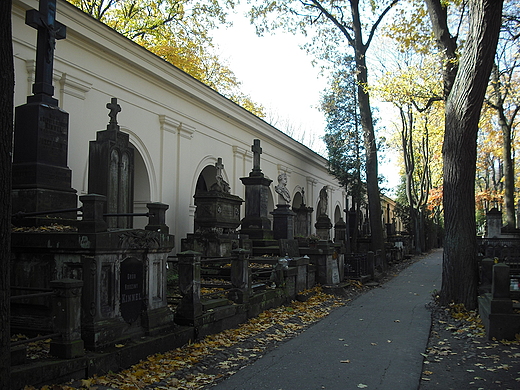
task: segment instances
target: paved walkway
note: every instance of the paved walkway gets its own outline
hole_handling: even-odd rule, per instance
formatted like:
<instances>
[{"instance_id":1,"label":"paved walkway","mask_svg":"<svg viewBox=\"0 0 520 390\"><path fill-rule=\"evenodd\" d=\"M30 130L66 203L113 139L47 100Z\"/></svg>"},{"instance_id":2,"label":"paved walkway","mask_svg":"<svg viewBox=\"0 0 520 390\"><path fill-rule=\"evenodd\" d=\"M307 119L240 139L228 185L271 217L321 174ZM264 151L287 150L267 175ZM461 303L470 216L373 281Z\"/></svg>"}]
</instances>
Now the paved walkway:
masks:
<instances>
[{"instance_id":1,"label":"paved walkway","mask_svg":"<svg viewBox=\"0 0 520 390\"><path fill-rule=\"evenodd\" d=\"M348 306L338 308L325 318L295 338L290 340L211 389L214 390L258 390L262 389L277 390L348 390L361 388L387 390L417 390L420 381L423 357L430 331L431 315L425 306L431 299L432 290L440 289L441 276L442 250L438 250L412 265L384 285L361 296Z\"/></svg>"}]
</instances>

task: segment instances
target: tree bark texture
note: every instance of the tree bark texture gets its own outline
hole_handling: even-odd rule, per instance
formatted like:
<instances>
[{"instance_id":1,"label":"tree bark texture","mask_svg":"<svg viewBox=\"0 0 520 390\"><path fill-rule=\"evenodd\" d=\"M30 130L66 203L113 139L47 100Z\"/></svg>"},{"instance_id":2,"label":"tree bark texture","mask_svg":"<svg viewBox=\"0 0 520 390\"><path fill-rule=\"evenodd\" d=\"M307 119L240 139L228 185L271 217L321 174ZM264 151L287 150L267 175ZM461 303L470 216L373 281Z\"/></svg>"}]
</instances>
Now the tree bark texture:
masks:
<instances>
[{"instance_id":1,"label":"tree bark texture","mask_svg":"<svg viewBox=\"0 0 520 390\"><path fill-rule=\"evenodd\" d=\"M13 118L14 70L12 44L11 12L12 0L2 0L0 4L0 122L0 390L10 390L10 269L11 191L11 165Z\"/></svg>"},{"instance_id":2,"label":"tree bark texture","mask_svg":"<svg viewBox=\"0 0 520 390\"><path fill-rule=\"evenodd\" d=\"M446 230L443 263L443 279L441 293L441 303L446 304L452 302L464 304L468 309L475 309L477 302L478 268L476 257L475 185L476 157L476 145L478 126L482 105L496 50L501 22L502 0L472 0L470 4L470 29L464 52L461 58L457 75L446 103L445 134L443 149L444 165L444 213Z\"/></svg>"}]
</instances>

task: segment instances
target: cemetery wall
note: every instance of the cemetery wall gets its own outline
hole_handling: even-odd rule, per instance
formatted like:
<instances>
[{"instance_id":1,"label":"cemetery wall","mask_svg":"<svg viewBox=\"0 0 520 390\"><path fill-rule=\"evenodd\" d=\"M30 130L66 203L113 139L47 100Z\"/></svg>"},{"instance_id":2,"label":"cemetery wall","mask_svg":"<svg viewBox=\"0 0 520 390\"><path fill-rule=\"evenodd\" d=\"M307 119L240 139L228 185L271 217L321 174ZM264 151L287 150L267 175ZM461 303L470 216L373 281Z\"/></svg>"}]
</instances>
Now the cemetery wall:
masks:
<instances>
[{"instance_id":1,"label":"cemetery wall","mask_svg":"<svg viewBox=\"0 0 520 390\"><path fill-rule=\"evenodd\" d=\"M278 200L274 189L279 173L287 172L289 189L293 198L304 189L306 205L317 209L319 191L323 186L328 185L328 214L335 221L345 208L345 193L327 172L325 159L180 70L151 53L62 0L57 2L57 20L67 26L67 38L56 43L54 66L55 95L61 108L70 114L68 164L72 172L73 186L80 196L88 192L87 173L89 141L95 140L97 131L105 129L109 119L106 104L115 96L122 109L117 118L121 129L130 135L130 140L135 149L135 179L134 212L143 212L147 202L162 202L169 205L166 222L176 239L176 248L180 250L180 239L193 230L193 222L195 209L193 197L198 179L205 167L213 167L218 157L222 157L224 165L224 179L230 184L231 193L244 198L244 187L239 179L248 175L252 167L251 142L258 137L262 143L262 172L272 180L269 204L272 211ZM24 104L34 82L36 30L26 25L24 21L26 9L38 8L37 0L13 0L13 39L15 74L15 106ZM146 218L136 218L133 227L143 227L147 223ZM316 213L312 215L313 232Z\"/></svg>"}]
</instances>

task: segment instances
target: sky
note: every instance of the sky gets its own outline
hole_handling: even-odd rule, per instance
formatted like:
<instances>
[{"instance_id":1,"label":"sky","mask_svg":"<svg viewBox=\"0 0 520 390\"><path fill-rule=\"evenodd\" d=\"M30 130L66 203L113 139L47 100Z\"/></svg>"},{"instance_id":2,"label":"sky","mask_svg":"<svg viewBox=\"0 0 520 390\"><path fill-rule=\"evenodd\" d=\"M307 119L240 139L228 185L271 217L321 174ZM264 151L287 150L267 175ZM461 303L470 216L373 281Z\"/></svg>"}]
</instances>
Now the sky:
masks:
<instances>
[{"instance_id":1,"label":"sky","mask_svg":"<svg viewBox=\"0 0 520 390\"><path fill-rule=\"evenodd\" d=\"M266 120L279 129L283 129L283 121L289 121L296 133L290 135L321 155L326 156L326 148L321 138L324 134L326 122L323 113L319 112L320 97L327 84L327 77L320 75L320 68L312 66L312 57L298 46L305 42L303 37L293 35L280 30L274 35L268 34L262 37L257 36L255 30L246 17L239 14L232 16L233 27L220 28L213 33L214 41L218 46L219 56L226 61L231 69L242 83L242 91L250 96L252 100L263 105L268 113ZM385 187L395 187L399 182L398 170L389 155L385 162L380 165L380 172L389 180ZM278 124L270 120L271 117L278 118Z\"/></svg>"}]
</instances>

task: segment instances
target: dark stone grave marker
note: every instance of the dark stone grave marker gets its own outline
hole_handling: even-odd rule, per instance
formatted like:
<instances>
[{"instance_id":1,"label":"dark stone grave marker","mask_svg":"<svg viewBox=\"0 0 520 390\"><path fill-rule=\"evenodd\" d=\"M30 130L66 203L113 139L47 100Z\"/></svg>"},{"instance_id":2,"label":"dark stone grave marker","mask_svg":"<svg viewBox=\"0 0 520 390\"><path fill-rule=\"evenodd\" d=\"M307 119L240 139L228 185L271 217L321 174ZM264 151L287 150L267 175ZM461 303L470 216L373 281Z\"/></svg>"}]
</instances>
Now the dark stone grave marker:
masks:
<instances>
[{"instance_id":1,"label":"dark stone grave marker","mask_svg":"<svg viewBox=\"0 0 520 390\"><path fill-rule=\"evenodd\" d=\"M112 98L110 103L106 105L110 119L106 129L97 132L95 141L90 141L89 162L88 193L93 194L99 194L107 197L105 213L116 214L126 214L133 213L134 150L129 141L129 134L121 131L117 121L117 114L122 110L116 98ZM108 228L132 228L133 220L131 216L120 216L118 217L107 217Z\"/></svg>"},{"instance_id":2,"label":"dark stone grave marker","mask_svg":"<svg viewBox=\"0 0 520 390\"><path fill-rule=\"evenodd\" d=\"M56 0L40 0L39 10L28 10L26 14L26 24L38 30L35 78L32 96L27 96L27 104L16 107L15 114L13 169L13 213L22 212L40 212L76 208L77 204L76 192L71 186L71 172L67 165L68 143L68 113L58 107L58 100L53 98L54 88L52 84L53 66L53 59L56 40L66 38L66 27L55 20L56 12ZM20 223L37 225L52 222L43 218L31 218ZM76 218L75 213L56 213L57 218Z\"/></svg>"}]
</instances>

